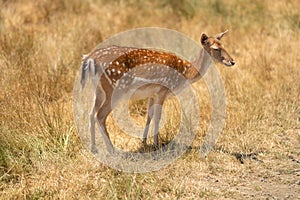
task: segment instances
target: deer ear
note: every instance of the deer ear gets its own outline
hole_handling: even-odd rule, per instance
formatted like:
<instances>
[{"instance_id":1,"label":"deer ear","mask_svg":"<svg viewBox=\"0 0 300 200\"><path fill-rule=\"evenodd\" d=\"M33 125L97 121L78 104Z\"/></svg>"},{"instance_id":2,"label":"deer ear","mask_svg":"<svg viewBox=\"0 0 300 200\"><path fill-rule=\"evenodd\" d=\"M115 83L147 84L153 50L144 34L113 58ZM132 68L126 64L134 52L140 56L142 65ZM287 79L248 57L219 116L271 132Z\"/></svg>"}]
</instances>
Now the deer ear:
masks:
<instances>
[{"instance_id":1,"label":"deer ear","mask_svg":"<svg viewBox=\"0 0 300 200\"><path fill-rule=\"evenodd\" d=\"M208 44L207 43L208 36L204 33L202 33L201 37L200 41L201 39L201 44L204 45Z\"/></svg>"},{"instance_id":2,"label":"deer ear","mask_svg":"<svg viewBox=\"0 0 300 200\"><path fill-rule=\"evenodd\" d=\"M221 40L221 38L229 31L227 30L214 36L214 38L219 39L217 40Z\"/></svg>"}]
</instances>

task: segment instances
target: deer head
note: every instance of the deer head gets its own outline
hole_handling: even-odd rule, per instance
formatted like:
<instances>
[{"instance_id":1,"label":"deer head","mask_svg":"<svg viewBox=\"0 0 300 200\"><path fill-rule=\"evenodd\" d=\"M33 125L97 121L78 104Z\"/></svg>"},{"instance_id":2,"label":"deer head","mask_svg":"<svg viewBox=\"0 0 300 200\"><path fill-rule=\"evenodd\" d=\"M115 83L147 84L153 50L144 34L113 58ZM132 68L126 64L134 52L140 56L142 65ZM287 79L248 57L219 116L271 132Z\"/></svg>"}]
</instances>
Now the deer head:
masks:
<instances>
[{"instance_id":1,"label":"deer head","mask_svg":"<svg viewBox=\"0 0 300 200\"><path fill-rule=\"evenodd\" d=\"M235 62L232 57L228 54L221 42L221 38L229 31L227 29L226 31L211 37L208 36L204 33L202 33L201 38L201 43L203 47L210 55L214 60L223 64L226 66L232 66L236 63Z\"/></svg>"}]
</instances>

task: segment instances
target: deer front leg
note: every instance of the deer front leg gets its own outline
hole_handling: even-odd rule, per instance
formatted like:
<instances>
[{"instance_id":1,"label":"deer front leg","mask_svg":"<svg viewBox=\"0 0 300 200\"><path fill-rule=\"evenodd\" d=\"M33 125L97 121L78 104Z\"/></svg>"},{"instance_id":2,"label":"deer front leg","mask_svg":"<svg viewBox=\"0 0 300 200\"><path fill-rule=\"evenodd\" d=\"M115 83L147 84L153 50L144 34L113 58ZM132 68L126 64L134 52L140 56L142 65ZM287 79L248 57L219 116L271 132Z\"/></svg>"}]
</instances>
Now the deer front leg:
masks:
<instances>
[{"instance_id":1,"label":"deer front leg","mask_svg":"<svg viewBox=\"0 0 300 200\"><path fill-rule=\"evenodd\" d=\"M146 142L148 134L150 123L153 117L154 112L153 109L153 98L149 98L148 102L148 106L147 111L148 111L147 115L147 119L143 135L143 143L146 144Z\"/></svg>"},{"instance_id":2,"label":"deer front leg","mask_svg":"<svg viewBox=\"0 0 300 200\"><path fill-rule=\"evenodd\" d=\"M153 106L152 105L154 112L154 144L155 148L158 148L158 140L159 128L159 124L161 119L162 107L166 97L168 93L168 90L164 88L159 92L159 95L154 99Z\"/></svg>"},{"instance_id":3,"label":"deer front leg","mask_svg":"<svg viewBox=\"0 0 300 200\"><path fill-rule=\"evenodd\" d=\"M157 148L158 148L158 140L159 128L159 124L161 117L162 108L162 104L155 104L153 105L154 113L154 147Z\"/></svg>"}]
</instances>

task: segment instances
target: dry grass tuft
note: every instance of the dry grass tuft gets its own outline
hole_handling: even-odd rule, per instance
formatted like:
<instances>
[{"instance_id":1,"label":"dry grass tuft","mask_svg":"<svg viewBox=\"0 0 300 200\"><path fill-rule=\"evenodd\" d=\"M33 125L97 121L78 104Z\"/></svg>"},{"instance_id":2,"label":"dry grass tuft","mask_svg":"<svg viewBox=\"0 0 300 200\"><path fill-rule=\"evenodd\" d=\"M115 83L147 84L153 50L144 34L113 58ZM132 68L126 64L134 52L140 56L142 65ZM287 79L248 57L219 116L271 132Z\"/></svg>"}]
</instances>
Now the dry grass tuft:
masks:
<instances>
[{"instance_id":1,"label":"dry grass tuft","mask_svg":"<svg viewBox=\"0 0 300 200\"><path fill-rule=\"evenodd\" d=\"M101 1L60 0L46 1L15 0L2 2L0 12L0 199L74 198L142 199L197 199L202 198L215 199L280 198L295 199L300 198L299 180L300 172L300 70L299 66L300 28L299 1L241 1L236 0L224 1L192 1L170 0L148 2L132 0L126 1L120 0L111 2ZM210 121L210 106L209 97L204 81L197 82L194 86L198 93L201 110L201 128L191 150L171 165L159 171L142 174L132 174L115 171L98 162L83 148L76 131L72 115L72 92L74 79L81 62L81 54L87 53L99 43L110 36L124 30L147 26L156 26L174 29L184 33L197 40L202 32L214 33L230 28L230 33L224 39L224 43L238 64L233 68L220 68L226 90L227 102L227 117L225 126L214 151L210 153L206 159L200 159L198 155L201 142ZM110 119L109 126L114 141L118 146L140 145L139 141L127 139ZM145 124L146 104L144 100L131 105L131 115L137 123ZM167 118L167 125L161 137L164 142L173 137L178 123L176 116ZM165 106L166 114L171 117L175 105L174 100L169 100Z\"/></svg>"}]
</instances>

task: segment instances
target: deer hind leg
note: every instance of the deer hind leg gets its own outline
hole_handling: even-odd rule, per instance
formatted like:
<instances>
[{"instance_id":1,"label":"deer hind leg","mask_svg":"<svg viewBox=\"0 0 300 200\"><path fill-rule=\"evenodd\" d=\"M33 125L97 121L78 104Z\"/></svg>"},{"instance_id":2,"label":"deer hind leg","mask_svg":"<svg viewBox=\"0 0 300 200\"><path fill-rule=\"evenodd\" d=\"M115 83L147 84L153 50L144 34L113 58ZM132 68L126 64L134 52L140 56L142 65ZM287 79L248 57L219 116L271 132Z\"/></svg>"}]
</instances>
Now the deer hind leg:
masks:
<instances>
[{"instance_id":1,"label":"deer hind leg","mask_svg":"<svg viewBox=\"0 0 300 200\"><path fill-rule=\"evenodd\" d=\"M114 148L109 136L108 131L107 133L106 122L107 116L108 116L112 109L111 106L111 101L109 97L108 100L107 98L102 106L101 106L96 115L97 119L97 122L100 132L101 133L106 145L107 149L110 154L113 154L114 152Z\"/></svg>"},{"instance_id":2,"label":"deer hind leg","mask_svg":"<svg viewBox=\"0 0 300 200\"><path fill-rule=\"evenodd\" d=\"M148 111L147 115L147 119L143 135L143 143L146 144L146 142L149 130L150 123L153 117L154 112L153 108L153 104L154 100L153 98L149 98L148 102L148 106L147 111Z\"/></svg>"},{"instance_id":3,"label":"deer hind leg","mask_svg":"<svg viewBox=\"0 0 300 200\"><path fill-rule=\"evenodd\" d=\"M90 132L91 136L91 152L94 153L98 153L97 146L96 148L95 135L95 108L94 106L90 114L89 115L90 120L89 127Z\"/></svg>"},{"instance_id":4,"label":"deer hind leg","mask_svg":"<svg viewBox=\"0 0 300 200\"><path fill-rule=\"evenodd\" d=\"M90 122L89 124L89 128L91 136L91 152L94 153L98 153L97 146L96 148L95 133L95 123L96 113L97 111L101 106L104 103L105 99L105 95L99 88L98 90L97 88L94 102L94 106L91 111L89 115Z\"/></svg>"}]
</instances>

